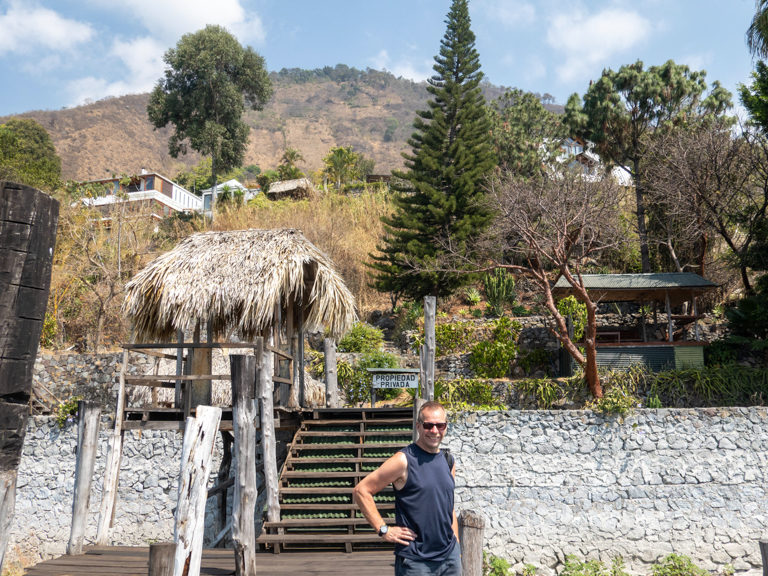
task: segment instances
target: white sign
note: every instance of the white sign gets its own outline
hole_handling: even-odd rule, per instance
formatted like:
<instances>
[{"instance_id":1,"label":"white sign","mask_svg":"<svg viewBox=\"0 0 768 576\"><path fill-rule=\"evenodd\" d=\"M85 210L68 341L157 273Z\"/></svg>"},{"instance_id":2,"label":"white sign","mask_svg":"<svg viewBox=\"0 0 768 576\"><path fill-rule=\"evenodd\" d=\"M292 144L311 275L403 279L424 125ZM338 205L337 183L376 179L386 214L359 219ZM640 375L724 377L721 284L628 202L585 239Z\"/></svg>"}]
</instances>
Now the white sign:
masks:
<instances>
[{"instance_id":1,"label":"white sign","mask_svg":"<svg viewBox=\"0 0 768 576\"><path fill-rule=\"evenodd\" d=\"M418 388L419 380L419 373L372 373L373 382L373 388L388 389L413 388Z\"/></svg>"}]
</instances>

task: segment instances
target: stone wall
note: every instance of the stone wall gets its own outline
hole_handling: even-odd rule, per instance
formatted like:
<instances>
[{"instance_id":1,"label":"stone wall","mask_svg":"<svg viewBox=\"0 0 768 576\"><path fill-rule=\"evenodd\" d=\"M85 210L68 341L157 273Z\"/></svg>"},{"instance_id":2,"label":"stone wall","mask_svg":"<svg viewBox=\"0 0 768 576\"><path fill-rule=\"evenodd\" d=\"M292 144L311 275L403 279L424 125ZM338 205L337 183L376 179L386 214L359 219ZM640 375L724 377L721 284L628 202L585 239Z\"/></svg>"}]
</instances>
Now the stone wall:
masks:
<instances>
[{"instance_id":1,"label":"stone wall","mask_svg":"<svg viewBox=\"0 0 768 576\"><path fill-rule=\"evenodd\" d=\"M622 555L633 573L650 574L650 563L672 552L690 555L699 565L712 570L730 563L739 572L760 573L758 541L768 535L768 500L764 483L768 470L768 409L762 408L640 410L622 422L587 411L518 411L457 414L445 442L457 459L457 510L474 509L486 518L486 551L509 559L519 570L524 562L536 564L545 575L555 572L568 553L609 562L613 556ZM31 561L63 553L69 536L75 463L76 426L70 425L61 431L50 416L30 419L19 475L16 510L7 557ZM113 544L141 545L171 539L181 447L180 432L126 432L115 527L112 532ZM100 441L86 537L87 544L95 535L109 428L105 419ZM215 498L209 501L205 537L209 542L216 532ZM217 444L213 469L217 471L222 445Z\"/></svg>"},{"instance_id":2,"label":"stone wall","mask_svg":"<svg viewBox=\"0 0 768 576\"><path fill-rule=\"evenodd\" d=\"M713 570L729 563L738 571L760 572L759 540L768 534L768 503L765 480L768 469L768 411L764 408L691 410L641 410L622 422L586 411L472 413L461 416L452 425L446 443L457 457L457 509L473 509L486 517L486 550L510 560L519 571L524 563L536 564L547 573L557 569L567 553L609 562L613 556L622 555L633 573L650 574L650 563L672 552L691 556L700 566Z\"/></svg>"}]
</instances>

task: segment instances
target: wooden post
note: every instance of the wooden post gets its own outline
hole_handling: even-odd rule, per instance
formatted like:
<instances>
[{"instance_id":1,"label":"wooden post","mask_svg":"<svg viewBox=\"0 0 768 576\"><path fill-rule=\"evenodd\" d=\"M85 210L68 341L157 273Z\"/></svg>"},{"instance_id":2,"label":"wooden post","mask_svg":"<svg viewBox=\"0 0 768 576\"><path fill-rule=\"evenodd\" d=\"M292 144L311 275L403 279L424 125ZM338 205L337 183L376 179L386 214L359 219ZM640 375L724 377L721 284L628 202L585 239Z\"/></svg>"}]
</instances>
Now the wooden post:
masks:
<instances>
[{"instance_id":1,"label":"wooden post","mask_svg":"<svg viewBox=\"0 0 768 576\"><path fill-rule=\"evenodd\" d=\"M179 376L183 375L184 333L183 330L177 330L177 344L178 346L176 350L176 375ZM183 408L182 384L183 385L181 380L175 380L174 401L174 408Z\"/></svg>"},{"instance_id":2,"label":"wooden post","mask_svg":"<svg viewBox=\"0 0 768 576\"><path fill-rule=\"evenodd\" d=\"M419 431L418 418L418 414L421 407L425 402L424 398L414 397L413 418L413 422L412 441L415 442L418 440Z\"/></svg>"},{"instance_id":3,"label":"wooden post","mask_svg":"<svg viewBox=\"0 0 768 576\"><path fill-rule=\"evenodd\" d=\"M181 469L175 518L174 540L176 545L173 576L199 576L203 544L205 512L207 497L207 484L211 469L212 453L221 417L221 408L201 405L197 407L196 417L187 419L183 443Z\"/></svg>"},{"instance_id":4,"label":"wooden post","mask_svg":"<svg viewBox=\"0 0 768 576\"><path fill-rule=\"evenodd\" d=\"M671 305L669 295L667 291L665 294L665 302L667 318L668 332L668 341L673 343L674 335L674 324L672 318Z\"/></svg>"},{"instance_id":5,"label":"wooden post","mask_svg":"<svg viewBox=\"0 0 768 576\"><path fill-rule=\"evenodd\" d=\"M176 547L174 543L151 543L149 549L149 565L148 576L173 576L174 558Z\"/></svg>"},{"instance_id":6,"label":"wooden post","mask_svg":"<svg viewBox=\"0 0 768 576\"><path fill-rule=\"evenodd\" d=\"M694 337L696 341L700 341L701 337L699 322L699 317L698 313L697 300L696 296L692 294L691 296L693 316L694 316Z\"/></svg>"},{"instance_id":7,"label":"wooden post","mask_svg":"<svg viewBox=\"0 0 768 576\"><path fill-rule=\"evenodd\" d=\"M187 383L187 388L189 392L189 410L193 409L200 405L210 405L212 398L212 384L211 380L197 380ZM190 373L199 375L212 373L212 347L205 348L188 349L188 355L192 360L189 362L191 369ZM194 332L194 343L201 343L200 331L201 332L199 321ZM207 341L208 345L212 343L212 334L210 329L210 325L206 325ZM189 415L188 411L185 416Z\"/></svg>"},{"instance_id":8,"label":"wooden post","mask_svg":"<svg viewBox=\"0 0 768 576\"><path fill-rule=\"evenodd\" d=\"M425 338L425 342L422 351L424 366L424 379L422 382L422 398L429 401L434 400L435 366L435 329L436 307L436 297L427 295L424 299L424 310L425 320L424 324Z\"/></svg>"},{"instance_id":9,"label":"wooden post","mask_svg":"<svg viewBox=\"0 0 768 576\"><path fill-rule=\"evenodd\" d=\"M484 518L474 511L465 510L460 513L458 521L459 525L459 534L461 550L462 568L462 572L463 576L482 576L483 572L483 548Z\"/></svg>"},{"instance_id":10,"label":"wooden post","mask_svg":"<svg viewBox=\"0 0 768 576\"><path fill-rule=\"evenodd\" d=\"M256 354L257 358L259 391L259 396L261 403L261 421L262 443L265 483L265 487L267 498L267 517L269 522L277 522L280 518L280 511L278 491L278 479L276 449L276 440L274 423L273 382L271 377L273 373L273 353L264 351L263 341L260 337L257 341ZM268 333L267 345L272 346L272 336ZM280 545L275 545L277 551Z\"/></svg>"},{"instance_id":11,"label":"wooden post","mask_svg":"<svg viewBox=\"0 0 768 576\"><path fill-rule=\"evenodd\" d=\"M299 401L299 406L304 407L306 403L306 386L304 368L305 359L304 338L304 312L303 305L301 302L298 307L297 330L298 341L297 356L294 361L294 372L298 372L299 392L300 390Z\"/></svg>"},{"instance_id":12,"label":"wooden post","mask_svg":"<svg viewBox=\"0 0 768 576\"><path fill-rule=\"evenodd\" d=\"M32 375L47 304L59 206L51 197L34 188L9 182L0 182L0 568L1 572L15 506L16 477L26 430L32 384Z\"/></svg>"},{"instance_id":13,"label":"wooden post","mask_svg":"<svg viewBox=\"0 0 768 576\"><path fill-rule=\"evenodd\" d=\"M763 570L763 576L768 576L768 541L760 541L759 546L761 554Z\"/></svg>"},{"instance_id":14,"label":"wooden post","mask_svg":"<svg viewBox=\"0 0 768 576\"><path fill-rule=\"evenodd\" d=\"M255 407L257 368L257 358L253 356L230 355L233 414L234 447L236 455L235 479L232 512L232 536L237 576L250 576L256 574L256 564L255 507L257 495L256 482L256 433L254 421L257 416Z\"/></svg>"},{"instance_id":15,"label":"wooden post","mask_svg":"<svg viewBox=\"0 0 768 576\"><path fill-rule=\"evenodd\" d=\"M325 374L326 396L326 408L340 408L337 375L336 346L334 338L324 338L324 345Z\"/></svg>"},{"instance_id":16,"label":"wooden post","mask_svg":"<svg viewBox=\"0 0 768 576\"><path fill-rule=\"evenodd\" d=\"M67 555L74 555L82 553L90 496L91 486L98 444L100 409L99 405L81 400L78 404L78 431L75 482L72 511L72 519L70 536L66 551Z\"/></svg>"},{"instance_id":17,"label":"wooden post","mask_svg":"<svg viewBox=\"0 0 768 576\"><path fill-rule=\"evenodd\" d=\"M119 386L117 396L113 431L110 440L109 450L105 469L103 486L96 540L97 545L104 546L109 543L109 529L113 522L114 512L116 505L119 474L124 432L122 426L125 402L125 376L129 359L129 350L124 348L122 363L119 378Z\"/></svg>"},{"instance_id":18,"label":"wooden post","mask_svg":"<svg viewBox=\"0 0 768 576\"><path fill-rule=\"evenodd\" d=\"M218 530L220 534L229 524L227 518L227 498L228 494L227 483L229 479L232 461L232 452L233 438L228 431L221 430L220 434L222 441L223 455L217 477L217 485L223 488L217 493L218 516ZM223 537L221 541L223 547Z\"/></svg>"}]
</instances>

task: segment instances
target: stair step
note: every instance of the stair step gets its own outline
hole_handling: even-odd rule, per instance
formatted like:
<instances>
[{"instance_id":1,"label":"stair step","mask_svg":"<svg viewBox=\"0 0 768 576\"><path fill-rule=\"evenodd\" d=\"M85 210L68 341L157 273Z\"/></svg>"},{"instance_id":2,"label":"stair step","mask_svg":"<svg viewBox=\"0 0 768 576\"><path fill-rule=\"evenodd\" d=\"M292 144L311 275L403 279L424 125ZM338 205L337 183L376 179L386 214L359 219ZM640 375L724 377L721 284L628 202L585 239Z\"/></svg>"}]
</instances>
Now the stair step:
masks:
<instances>
[{"instance_id":1,"label":"stair step","mask_svg":"<svg viewBox=\"0 0 768 576\"><path fill-rule=\"evenodd\" d=\"M355 517L357 518L317 518L285 519L275 522L264 522L263 526L264 530L268 530L282 528L291 528L299 526L324 526L328 527L337 526L369 526L368 521L364 518ZM395 520L393 516L381 519L388 524L393 524Z\"/></svg>"},{"instance_id":2,"label":"stair step","mask_svg":"<svg viewBox=\"0 0 768 576\"><path fill-rule=\"evenodd\" d=\"M280 508L283 510L327 510L331 511L342 510L358 510L357 504L351 503L337 503L333 504L323 503L281 503ZM394 501L390 502L377 502L377 508L380 510L394 510Z\"/></svg>"},{"instance_id":3,"label":"stair step","mask_svg":"<svg viewBox=\"0 0 768 576\"><path fill-rule=\"evenodd\" d=\"M355 488L351 486L343 487L313 487L293 486L281 487L279 493L292 495L299 494L308 494L347 495L351 495ZM388 487L377 494L386 494L388 495L392 493L392 488Z\"/></svg>"},{"instance_id":4,"label":"stair step","mask_svg":"<svg viewBox=\"0 0 768 576\"><path fill-rule=\"evenodd\" d=\"M305 420L304 423L307 427L312 426L329 426L356 425L365 424L366 426L385 425L404 425L411 426L413 422L413 418L383 418L381 419L370 420L350 419L329 419Z\"/></svg>"},{"instance_id":5,"label":"stair step","mask_svg":"<svg viewBox=\"0 0 768 576\"><path fill-rule=\"evenodd\" d=\"M284 534L270 534L262 533L257 539L257 543L300 543L317 544L340 543L384 543L382 539L375 533L367 534L334 534L312 533L300 534L296 533Z\"/></svg>"}]
</instances>

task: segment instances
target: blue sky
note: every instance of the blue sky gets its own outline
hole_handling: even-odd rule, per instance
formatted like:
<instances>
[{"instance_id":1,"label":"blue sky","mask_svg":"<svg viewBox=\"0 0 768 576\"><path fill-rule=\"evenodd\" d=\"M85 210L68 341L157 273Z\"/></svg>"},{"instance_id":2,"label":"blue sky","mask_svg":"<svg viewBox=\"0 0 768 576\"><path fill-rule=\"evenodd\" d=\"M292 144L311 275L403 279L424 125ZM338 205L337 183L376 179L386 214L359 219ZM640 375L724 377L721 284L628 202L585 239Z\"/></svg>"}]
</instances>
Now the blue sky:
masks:
<instances>
[{"instance_id":1,"label":"blue sky","mask_svg":"<svg viewBox=\"0 0 768 576\"><path fill-rule=\"evenodd\" d=\"M0 116L38 109L60 109L115 95L148 92L163 72L162 54L182 36L211 23L223 25L265 57L269 70L287 67L313 68L342 63L359 68L385 69L397 75L420 81L428 77L444 31L444 20L451 0L108 0L0 0ZM733 93L739 83L749 81L752 63L743 38L754 9L754 0L470 0L470 13L483 69L489 81L498 84L552 95L563 104L572 92L584 93L590 80L599 77L602 70L641 60L648 66L671 59L706 72L708 84L717 79Z\"/></svg>"}]
</instances>

